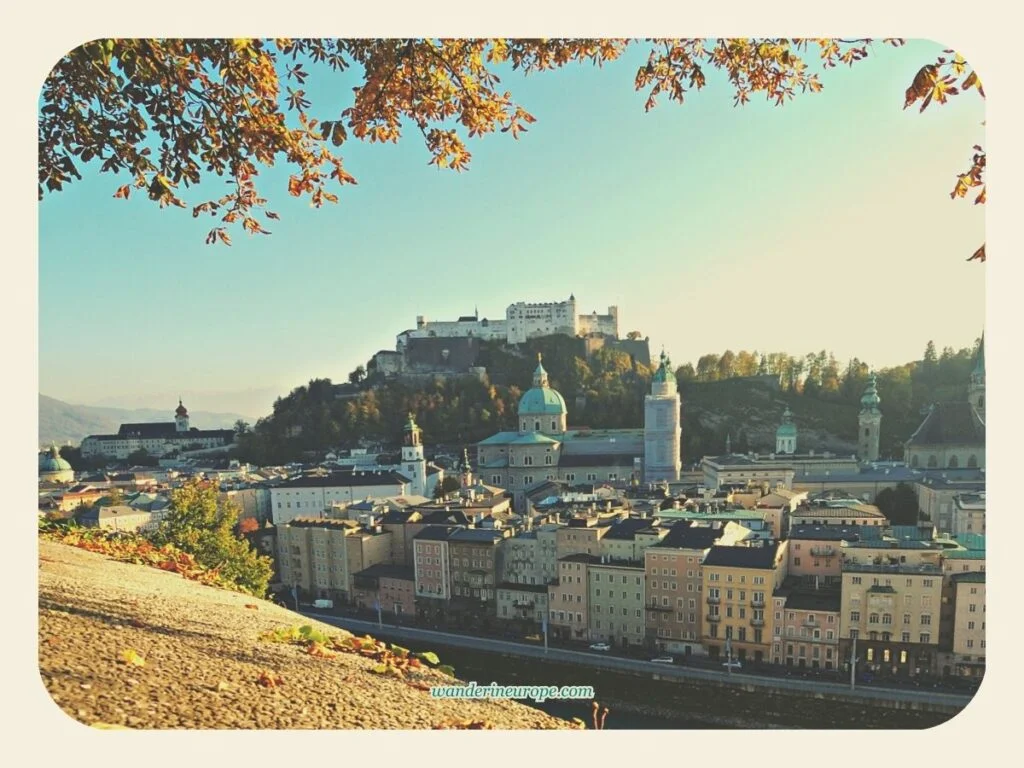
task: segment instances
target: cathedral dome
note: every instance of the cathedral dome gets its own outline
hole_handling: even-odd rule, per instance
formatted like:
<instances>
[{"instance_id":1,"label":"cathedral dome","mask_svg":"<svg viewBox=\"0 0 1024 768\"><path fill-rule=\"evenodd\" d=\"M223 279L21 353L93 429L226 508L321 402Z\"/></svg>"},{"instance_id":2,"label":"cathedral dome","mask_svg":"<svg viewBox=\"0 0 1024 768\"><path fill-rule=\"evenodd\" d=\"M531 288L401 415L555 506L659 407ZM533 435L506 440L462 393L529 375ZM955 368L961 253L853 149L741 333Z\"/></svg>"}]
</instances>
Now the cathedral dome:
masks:
<instances>
[{"instance_id":1,"label":"cathedral dome","mask_svg":"<svg viewBox=\"0 0 1024 768\"><path fill-rule=\"evenodd\" d=\"M518 415L523 416L532 416L563 415L567 414L567 408L563 397L558 391L551 388L548 383L548 375L541 362L541 357L538 353L538 365L534 372L533 387L524 394L519 402Z\"/></svg>"},{"instance_id":2,"label":"cathedral dome","mask_svg":"<svg viewBox=\"0 0 1024 768\"><path fill-rule=\"evenodd\" d=\"M556 415L567 414L567 408L563 397L559 392L548 387L536 387L527 391L520 400L518 412L520 416L541 415Z\"/></svg>"}]
</instances>

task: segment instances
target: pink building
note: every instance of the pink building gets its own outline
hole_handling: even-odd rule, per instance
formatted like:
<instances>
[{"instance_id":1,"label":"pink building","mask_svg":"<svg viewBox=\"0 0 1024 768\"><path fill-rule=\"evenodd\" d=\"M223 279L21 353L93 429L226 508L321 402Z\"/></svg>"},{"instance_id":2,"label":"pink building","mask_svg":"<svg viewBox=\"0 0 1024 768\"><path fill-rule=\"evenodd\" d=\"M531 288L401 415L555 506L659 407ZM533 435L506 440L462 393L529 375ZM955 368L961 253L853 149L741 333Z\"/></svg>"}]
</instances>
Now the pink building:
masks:
<instances>
[{"instance_id":1,"label":"pink building","mask_svg":"<svg viewBox=\"0 0 1024 768\"><path fill-rule=\"evenodd\" d=\"M447 526L429 526L416 535L413 541L413 565L415 580L415 598L448 601L451 597L451 580L448 539L455 529Z\"/></svg>"},{"instance_id":2,"label":"pink building","mask_svg":"<svg viewBox=\"0 0 1024 768\"><path fill-rule=\"evenodd\" d=\"M857 526L805 525L792 525L789 536L789 575L798 577L806 584L813 587L821 587L841 584L842 541L861 541L861 528Z\"/></svg>"},{"instance_id":3,"label":"pink building","mask_svg":"<svg viewBox=\"0 0 1024 768\"><path fill-rule=\"evenodd\" d=\"M788 666L833 669L841 668L843 662L839 657L839 634L841 598L839 589L823 590L791 590L784 588L776 591L774 598L776 617L771 660L777 664L784 664ZM779 597L786 598L779 607Z\"/></svg>"}]
</instances>

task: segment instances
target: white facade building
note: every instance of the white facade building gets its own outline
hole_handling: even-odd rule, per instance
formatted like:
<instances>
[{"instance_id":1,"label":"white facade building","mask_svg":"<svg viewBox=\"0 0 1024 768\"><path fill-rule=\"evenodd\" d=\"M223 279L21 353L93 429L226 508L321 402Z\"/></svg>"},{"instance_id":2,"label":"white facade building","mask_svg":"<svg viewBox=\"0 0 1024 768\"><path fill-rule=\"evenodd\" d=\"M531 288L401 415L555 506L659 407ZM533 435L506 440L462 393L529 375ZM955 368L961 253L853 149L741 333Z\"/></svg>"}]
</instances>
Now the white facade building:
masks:
<instances>
[{"instance_id":1,"label":"white facade building","mask_svg":"<svg viewBox=\"0 0 1024 768\"><path fill-rule=\"evenodd\" d=\"M558 334L573 336L600 334L619 339L618 307L609 305L606 315L594 311L589 314L578 314L576 296L570 295L569 299L564 301L532 303L518 302L507 306L504 319L480 319L478 311L472 316L463 316L453 321L432 321L421 315L417 316L416 327L402 332L396 337L396 350L401 353L410 338L457 338L474 337L484 340L495 340L515 344L523 343L534 337ZM385 360L385 365L393 364Z\"/></svg>"},{"instance_id":2,"label":"white facade building","mask_svg":"<svg viewBox=\"0 0 1024 768\"><path fill-rule=\"evenodd\" d=\"M271 518L274 525L280 525L299 517L321 517L335 506L371 498L403 497L409 494L409 479L397 472L362 472L356 471L302 476L284 482L280 485L270 488Z\"/></svg>"}]
</instances>

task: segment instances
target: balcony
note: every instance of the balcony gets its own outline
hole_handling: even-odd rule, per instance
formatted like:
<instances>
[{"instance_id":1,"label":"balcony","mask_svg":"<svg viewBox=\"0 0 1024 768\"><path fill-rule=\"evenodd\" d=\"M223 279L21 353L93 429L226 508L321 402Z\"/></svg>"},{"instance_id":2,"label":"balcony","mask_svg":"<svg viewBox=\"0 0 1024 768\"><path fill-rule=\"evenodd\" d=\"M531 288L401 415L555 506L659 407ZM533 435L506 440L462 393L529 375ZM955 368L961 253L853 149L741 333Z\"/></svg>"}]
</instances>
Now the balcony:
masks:
<instances>
[{"instance_id":1,"label":"balcony","mask_svg":"<svg viewBox=\"0 0 1024 768\"><path fill-rule=\"evenodd\" d=\"M720 604L720 597L716 597L708 596L705 601L710 605L716 605Z\"/></svg>"},{"instance_id":2,"label":"balcony","mask_svg":"<svg viewBox=\"0 0 1024 768\"><path fill-rule=\"evenodd\" d=\"M816 619L812 619L808 618L803 621L802 624L803 627L812 628L820 628L820 623Z\"/></svg>"},{"instance_id":3,"label":"balcony","mask_svg":"<svg viewBox=\"0 0 1024 768\"><path fill-rule=\"evenodd\" d=\"M721 621L721 614L710 614L705 616L705 620L713 623L717 623Z\"/></svg>"},{"instance_id":4,"label":"balcony","mask_svg":"<svg viewBox=\"0 0 1024 768\"><path fill-rule=\"evenodd\" d=\"M668 606L657 604L656 602L652 602L646 606L647 610L655 611L668 612L672 612L673 610L672 606Z\"/></svg>"},{"instance_id":5,"label":"balcony","mask_svg":"<svg viewBox=\"0 0 1024 768\"><path fill-rule=\"evenodd\" d=\"M810 552L813 557L826 557L826 558L835 556L837 552L835 548L831 546L814 546L816 547L811 547Z\"/></svg>"},{"instance_id":6,"label":"balcony","mask_svg":"<svg viewBox=\"0 0 1024 768\"><path fill-rule=\"evenodd\" d=\"M752 618L750 621L751 626L758 627L763 627L765 623L765 619Z\"/></svg>"},{"instance_id":7,"label":"balcony","mask_svg":"<svg viewBox=\"0 0 1024 768\"><path fill-rule=\"evenodd\" d=\"M765 608L765 602L764 598L751 598L750 605L755 608Z\"/></svg>"}]
</instances>

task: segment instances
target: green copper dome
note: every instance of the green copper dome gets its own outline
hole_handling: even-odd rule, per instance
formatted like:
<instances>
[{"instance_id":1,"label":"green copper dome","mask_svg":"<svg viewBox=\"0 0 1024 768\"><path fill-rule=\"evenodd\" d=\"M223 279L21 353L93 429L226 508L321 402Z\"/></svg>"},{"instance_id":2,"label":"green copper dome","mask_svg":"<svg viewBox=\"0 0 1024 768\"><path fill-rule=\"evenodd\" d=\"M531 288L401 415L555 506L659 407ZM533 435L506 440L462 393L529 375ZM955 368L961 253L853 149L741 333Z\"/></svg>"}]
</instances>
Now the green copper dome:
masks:
<instances>
[{"instance_id":1,"label":"green copper dome","mask_svg":"<svg viewBox=\"0 0 1024 768\"><path fill-rule=\"evenodd\" d=\"M560 393L548 386L548 375L541 362L541 355L538 353L538 365L534 374L534 386L523 395L519 403L518 412L520 416L541 416L567 414L567 408L564 400Z\"/></svg>"},{"instance_id":2,"label":"green copper dome","mask_svg":"<svg viewBox=\"0 0 1024 768\"><path fill-rule=\"evenodd\" d=\"M567 413L567 408L564 399L559 392L549 387L534 387L527 391L520 400L518 412L520 416L541 415L558 415Z\"/></svg>"},{"instance_id":3,"label":"green copper dome","mask_svg":"<svg viewBox=\"0 0 1024 768\"><path fill-rule=\"evenodd\" d=\"M38 470L41 472L50 473L66 471L71 471L72 467L65 459L60 456L59 449L53 445L49 451L40 454Z\"/></svg>"},{"instance_id":4,"label":"green copper dome","mask_svg":"<svg viewBox=\"0 0 1024 768\"><path fill-rule=\"evenodd\" d=\"M784 437L795 437L797 434L797 429L792 420L792 414L787 405L787 407L783 415L783 422L778 428L776 434L777 438Z\"/></svg>"}]
</instances>

